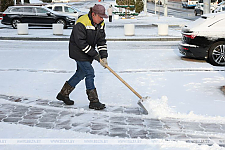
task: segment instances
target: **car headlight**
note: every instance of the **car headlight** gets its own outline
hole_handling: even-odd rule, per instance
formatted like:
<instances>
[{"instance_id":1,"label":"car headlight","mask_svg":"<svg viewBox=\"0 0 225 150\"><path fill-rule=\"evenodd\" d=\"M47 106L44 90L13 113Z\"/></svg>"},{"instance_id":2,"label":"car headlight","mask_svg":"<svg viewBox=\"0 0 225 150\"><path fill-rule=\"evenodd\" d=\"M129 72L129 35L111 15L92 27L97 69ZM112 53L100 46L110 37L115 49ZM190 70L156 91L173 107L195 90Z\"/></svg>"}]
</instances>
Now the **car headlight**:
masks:
<instances>
[{"instance_id":1,"label":"car headlight","mask_svg":"<svg viewBox=\"0 0 225 150\"><path fill-rule=\"evenodd\" d=\"M67 20L71 20L71 21L75 20L75 18L67 17L66 18Z\"/></svg>"}]
</instances>

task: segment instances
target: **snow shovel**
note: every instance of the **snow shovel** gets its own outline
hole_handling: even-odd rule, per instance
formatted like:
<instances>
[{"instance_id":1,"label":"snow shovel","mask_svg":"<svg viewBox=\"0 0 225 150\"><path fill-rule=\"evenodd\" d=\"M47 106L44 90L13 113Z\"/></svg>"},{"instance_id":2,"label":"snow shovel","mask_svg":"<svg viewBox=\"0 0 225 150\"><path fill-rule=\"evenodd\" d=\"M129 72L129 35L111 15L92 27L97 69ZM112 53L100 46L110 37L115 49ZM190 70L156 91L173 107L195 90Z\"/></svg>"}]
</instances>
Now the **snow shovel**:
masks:
<instances>
[{"instance_id":1,"label":"snow shovel","mask_svg":"<svg viewBox=\"0 0 225 150\"><path fill-rule=\"evenodd\" d=\"M137 104L142 108L144 114L148 114L148 111L147 110L142 103L144 100L144 98L139 94L127 83L114 71L107 65L104 66L112 73L123 83L138 97L140 98L140 99ZM100 61L102 61L101 58Z\"/></svg>"}]
</instances>

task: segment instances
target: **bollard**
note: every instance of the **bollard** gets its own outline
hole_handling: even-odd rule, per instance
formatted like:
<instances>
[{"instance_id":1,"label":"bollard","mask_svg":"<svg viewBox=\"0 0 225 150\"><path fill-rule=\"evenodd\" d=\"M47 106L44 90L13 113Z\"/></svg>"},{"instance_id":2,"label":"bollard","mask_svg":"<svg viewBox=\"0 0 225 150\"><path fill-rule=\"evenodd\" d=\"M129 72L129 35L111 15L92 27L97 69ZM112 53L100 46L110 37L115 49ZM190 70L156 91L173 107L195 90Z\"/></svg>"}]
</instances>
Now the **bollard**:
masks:
<instances>
[{"instance_id":1,"label":"bollard","mask_svg":"<svg viewBox=\"0 0 225 150\"><path fill-rule=\"evenodd\" d=\"M63 35L63 24L53 24L53 34L56 35Z\"/></svg>"},{"instance_id":2,"label":"bollard","mask_svg":"<svg viewBox=\"0 0 225 150\"><path fill-rule=\"evenodd\" d=\"M158 35L168 35L168 24L158 24Z\"/></svg>"},{"instance_id":3,"label":"bollard","mask_svg":"<svg viewBox=\"0 0 225 150\"><path fill-rule=\"evenodd\" d=\"M133 36L135 32L135 30L134 32L135 28L134 24L125 24L124 27L124 32L125 36Z\"/></svg>"},{"instance_id":4,"label":"bollard","mask_svg":"<svg viewBox=\"0 0 225 150\"><path fill-rule=\"evenodd\" d=\"M114 15L114 20L118 20L119 19L119 15Z\"/></svg>"},{"instance_id":5,"label":"bollard","mask_svg":"<svg viewBox=\"0 0 225 150\"><path fill-rule=\"evenodd\" d=\"M28 35L28 24L26 23L18 23L17 25L17 29L18 35Z\"/></svg>"}]
</instances>

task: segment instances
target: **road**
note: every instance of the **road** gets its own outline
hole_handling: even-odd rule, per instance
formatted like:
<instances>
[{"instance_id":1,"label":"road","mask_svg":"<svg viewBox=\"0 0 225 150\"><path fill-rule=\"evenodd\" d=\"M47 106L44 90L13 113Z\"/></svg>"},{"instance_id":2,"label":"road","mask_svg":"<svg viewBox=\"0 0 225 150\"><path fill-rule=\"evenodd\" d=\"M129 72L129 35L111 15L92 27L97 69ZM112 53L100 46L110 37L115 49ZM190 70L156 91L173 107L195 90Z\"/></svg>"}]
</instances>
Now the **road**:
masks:
<instances>
[{"instance_id":1,"label":"road","mask_svg":"<svg viewBox=\"0 0 225 150\"><path fill-rule=\"evenodd\" d=\"M168 15L170 16L179 17L177 18L182 18L190 20L195 20L199 18L201 16L195 16L194 13L194 9L192 8L193 9L189 8L191 9L183 8L181 4L182 3L174 2L169 2L168 5ZM147 4L147 8L148 12L153 13L155 13L155 4L151 2L148 2ZM161 5L156 5L156 14L164 15L164 7Z\"/></svg>"}]
</instances>

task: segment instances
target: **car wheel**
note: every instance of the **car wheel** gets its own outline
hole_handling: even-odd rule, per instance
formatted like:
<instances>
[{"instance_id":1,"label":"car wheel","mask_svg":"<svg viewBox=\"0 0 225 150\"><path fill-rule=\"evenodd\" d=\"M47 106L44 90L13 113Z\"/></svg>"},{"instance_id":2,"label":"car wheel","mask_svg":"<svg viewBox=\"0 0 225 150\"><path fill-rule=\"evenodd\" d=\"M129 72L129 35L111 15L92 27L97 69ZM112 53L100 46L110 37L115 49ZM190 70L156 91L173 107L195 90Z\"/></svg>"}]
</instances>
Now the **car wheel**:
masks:
<instances>
[{"instance_id":1,"label":"car wheel","mask_svg":"<svg viewBox=\"0 0 225 150\"><path fill-rule=\"evenodd\" d=\"M55 22L58 24L63 24L63 28L66 29L67 27L66 22L62 19L60 19Z\"/></svg>"},{"instance_id":2,"label":"car wheel","mask_svg":"<svg viewBox=\"0 0 225 150\"><path fill-rule=\"evenodd\" d=\"M19 19L13 19L12 22L12 27L15 29L17 29L17 24L21 22Z\"/></svg>"},{"instance_id":3,"label":"car wheel","mask_svg":"<svg viewBox=\"0 0 225 150\"><path fill-rule=\"evenodd\" d=\"M196 17L198 15L195 9L194 13Z\"/></svg>"},{"instance_id":4,"label":"car wheel","mask_svg":"<svg viewBox=\"0 0 225 150\"><path fill-rule=\"evenodd\" d=\"M203 11L200 11L200 15L203 15Z\"/></svg>"},{"instance_id":5,"label":"car wheel","mask_svg":"<svg viewBox=\"0 0 225 150\"><path fill-rule=\"evenodd\" d=\"M225 66L225 42L217 42L213 44L209 50L208 55L208 59L209 63L213 64L211 65L220 66Z\"/></svg>"}]
</instances>

